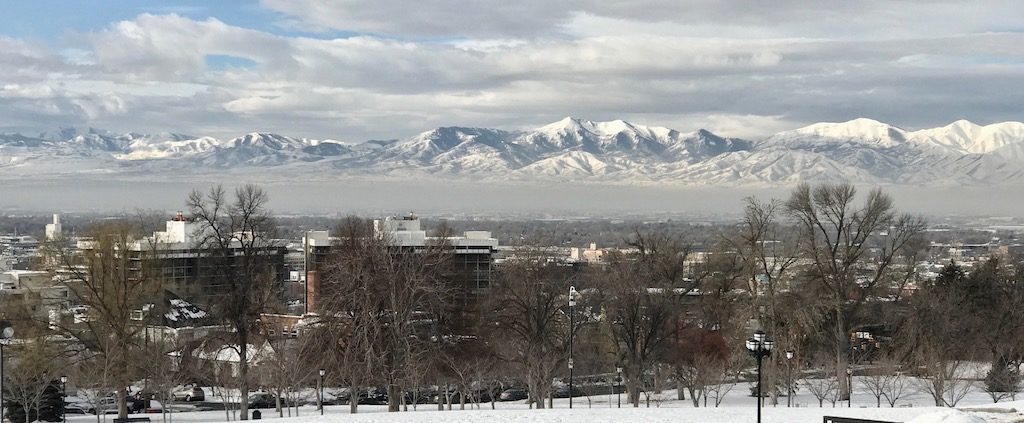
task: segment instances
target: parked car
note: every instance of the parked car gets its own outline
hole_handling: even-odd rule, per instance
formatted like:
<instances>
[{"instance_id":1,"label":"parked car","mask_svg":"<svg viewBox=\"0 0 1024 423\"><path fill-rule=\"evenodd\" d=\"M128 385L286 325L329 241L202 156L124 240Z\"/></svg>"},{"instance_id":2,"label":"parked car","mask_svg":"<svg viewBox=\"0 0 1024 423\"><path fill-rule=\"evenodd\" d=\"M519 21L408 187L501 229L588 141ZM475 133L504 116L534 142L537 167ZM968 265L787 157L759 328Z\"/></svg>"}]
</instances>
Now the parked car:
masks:
<instances>
[{"instance_id":1,"label":"parked car","mask_svg":"<svg viewBox=\"0 0 1024 423\"><path fill-rule=\"evenodd\" d=\"M554 398L567 398L570 396L569 387L567 384L561 384L554 387L554 390L553 394ZM574 385L572 389L572 394L571 396L575 397L584 396L585 394L580 385Z\"/></svg>"},{"instance_id":2,"label":"parked car","mask_svg":"<svg viewBox=\"0 0 1024 423\"><path fill-rule=\"evenodd\" d=\"M196 401L205 401L205 393L203 389L199 387L186 387L172 392L172 396L175 401L183 401L187 402Z\"/></svg>"},{"instance_id":3,"label":"parked car","mask_svg":"<svg viewBox=\"0 0 1024 423\"><path fill-rule=\"evenodd\" d=\"M418 392L409 391L405 393L405 402L408 404L432 404L437 402L438 398L438 391L432 389L426 388L416 391Z\"/></svg>"},{"instance_id":4,"label":"parked car","mask_svg":"<svg viewBox=\"0 0 1024 423\"><path fill-rule=\"evenodd\" d=\"M524 400L528 398L528 392L524 389L514 388L503 390L499 396L499 401L515 401Z\"/></svg>"},{"instance_id":5,"label":"parked car","mask_svg":"<svg viewBox=\"0 0 1024 423\"><path fill-rule=\"evenodd\" d=\"M248 409L272 408L276 407L277 398L273 394L265 392L259 392L248 395Z\"/></svg>"},{"instance_id":6,"label":"parked car","mask_svg":"<svg viewBox=\"0 0 1024 423\"><path fill-rule=\"evenodd\" d=\"M359 404L376 405L384 405L388 403L388 399L387 390L383 388L371 388L360 393L359 398Z\"/></svg>"},{"instance_id":7,"label":"parked car","mask_svg":"<svg viewBox=\"0 0 1024 423\"><path fill-rule=\"evenodd\" d=\"M95 414L95 410L89 408L77 403L66 403L64 407L64 412L67 414Z\"/></svg>"},{"instance_id":8,"label":"parked car","mask_svg":"<svg viewBox=\"0 0 1024 423\"><path fill-rule=\"evenodd\" d=\"M102 411L102 414L118 414L118 408L117 399L113 396L107 396L99 399L98 400L95 407L88 408L87 411L90 414L97 414L98 411ZM143 408L143 402L131 396L127 396L125 399L125 403L128 413L135 413L140 412Z\"/></svg>"}]
</instances>

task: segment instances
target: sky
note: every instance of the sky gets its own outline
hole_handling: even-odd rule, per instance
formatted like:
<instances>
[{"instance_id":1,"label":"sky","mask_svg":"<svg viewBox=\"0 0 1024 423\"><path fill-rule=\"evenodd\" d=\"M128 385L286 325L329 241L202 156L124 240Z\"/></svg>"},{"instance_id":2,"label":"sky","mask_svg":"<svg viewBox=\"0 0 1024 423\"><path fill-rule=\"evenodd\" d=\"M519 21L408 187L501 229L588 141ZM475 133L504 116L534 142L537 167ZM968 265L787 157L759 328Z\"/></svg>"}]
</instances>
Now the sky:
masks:
<instances>
[{"instance_id":1,"label":"sky","mask_svg":"<svg viewBox=\"0 0 1024 423\"><path fill-rule=\"evenodd\" d=\"M172 132L228 138L255 131L278 132L289 136L355 141L406 137L439 126L470 126L521 129L537 127L570 116L593 120L619 119L688 131L704 128L723 135L755 138L813 123L867 117L910 129L940 126L962 118L982 124L1024 119L1024 8L1018 0L965 1L869 0L816 1L796 0L657 0L635 1L579 0L408 0L119 1L39 0L30 2L5 2L0 13L0 132L31 133L69 126L90 126L118 132Z\"/></svg>"}]
</instances>

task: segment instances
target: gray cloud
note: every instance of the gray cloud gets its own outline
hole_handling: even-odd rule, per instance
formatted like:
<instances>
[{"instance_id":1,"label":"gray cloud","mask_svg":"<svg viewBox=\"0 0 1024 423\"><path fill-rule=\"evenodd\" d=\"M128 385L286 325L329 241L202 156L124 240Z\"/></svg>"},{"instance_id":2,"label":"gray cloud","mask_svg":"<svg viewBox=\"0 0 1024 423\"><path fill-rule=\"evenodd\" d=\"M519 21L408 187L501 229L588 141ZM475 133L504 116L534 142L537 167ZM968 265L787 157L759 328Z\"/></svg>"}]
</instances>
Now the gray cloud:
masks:
<instances>
[{"instance_id":1,"label":"gray cloud","mask_svg":"<svg viewBox=\"0 0 1024 423\"><path fill-rule=\"evenodd\" d=\"M969 3L953 0L876 0L811 2L804 0L741 0L731 1L709 0L638 0L618 1L596 0L523 0L519 1L493 0L456 1L436 0L417 1L414 5L402 0L376 0L371 7L357 0L261 0L264 6L282 13L294 28L325 29L374 33L406 37L531 38L560 33L617 31L607 23L637 31L644 28L634 24L677 24L656 26L653 30L670 30L682 35L718 36L864 38L910 37L927 34L947 34L1020 28L1019 2L1012 0L991 0ZM587 26L596 23L602 24L599 29ZM605 18L601 22L587 17Z\"/></svg>"}]
</instances>

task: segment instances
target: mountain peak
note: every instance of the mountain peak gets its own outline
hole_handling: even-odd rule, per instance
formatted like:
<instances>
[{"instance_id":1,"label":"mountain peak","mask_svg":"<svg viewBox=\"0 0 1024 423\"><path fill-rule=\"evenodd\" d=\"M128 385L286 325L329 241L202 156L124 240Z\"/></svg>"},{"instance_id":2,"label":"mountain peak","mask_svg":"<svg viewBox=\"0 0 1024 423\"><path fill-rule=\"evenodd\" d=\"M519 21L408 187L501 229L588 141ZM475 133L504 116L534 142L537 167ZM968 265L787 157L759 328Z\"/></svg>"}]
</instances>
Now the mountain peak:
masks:
<instances>
[{"instance_id":1,"label":"mountain peak","mask_svg":"<svg viewBox=\"0 0 1024 423\"><path fill-rule=\"evenodd\" d=\"M543 126L537 129L537 131L547 133L570 132L576 132L583 129L593 129L594 123L590 121L570 116L567 117L552 123Z\"/></svg>"},{"instance_id":2,"label":"mountain peak","mask_svg":"<svg viewBox=\"0 0 1024 423\"><path fill-rule=\"evenodd\" d=\"M782 132L771 138L792 138L793 136L804 137L808 136L837 141L866 141L877 144L888 146L905 139L905 131L896 127L870 118L859 118L843 122L827 122L817 123L791 131Z\"/></svg>"},{"instance_id":3,"label":"mountain peak","mask_svg":"<svg viewBox=\"0 0 1024 423\"><path fill-rule=\"evenodd\" d=\"M953 122L945 126L951 128L955 127L966 128L974 128L981 126L969 120L965 119L960 119Z\"/></svg>"}]
</instances>

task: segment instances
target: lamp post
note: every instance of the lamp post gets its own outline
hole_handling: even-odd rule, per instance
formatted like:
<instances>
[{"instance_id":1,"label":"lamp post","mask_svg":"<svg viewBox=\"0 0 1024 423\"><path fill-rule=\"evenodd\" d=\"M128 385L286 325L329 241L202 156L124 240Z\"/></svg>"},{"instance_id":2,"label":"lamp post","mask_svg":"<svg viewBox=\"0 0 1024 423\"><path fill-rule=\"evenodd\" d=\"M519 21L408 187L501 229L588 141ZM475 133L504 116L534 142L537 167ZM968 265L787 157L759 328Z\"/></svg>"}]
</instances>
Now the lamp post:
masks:
<instances>
[{"instance_id":1,"label":"lamp post","mask_svg":"<svg viewBox=\"0 0 1024 423\"><path fill-rule=\"evenodd\" d=\"M4 374L4 357L3 348L14 335L14 329L8 321L0 321L0 422L2 422L4 418L4 410L3 406L4 402L3 394L4 390L3 386Z\"/></svg>"},{"instance_id":2,"label":"lamp post","mask_svg":"<svg viewBox=\"0 0 1024 423\"><path fill-rule=\"evenodd\" d=\"M792 400L793 392L792 388L793 384L792 377L792 360L796 353L792 350L788 350L785 352L787 367L787 407L792 407Z\"/></svg>"},{"instance_id":3,"label":"lamp post","mask_svg":"<svg viewBox=\"0 0 1024 423\"><path fill-rule=\"evenodd\" d=\"M756 330L752 337L746 341L745 346L752 357L757 360L757 369L758 379L756 395L757 397L757 422L761 423L761 413L763 393L762 388L762 362L764 358L770 356L772 350L774 346L774 341L767 338L766 334L761 330Z\"/></svg>"},{"instance_id":4,"label":"lamp post","mask_svg":"<svg viewBox=\"0 0 1024 423\"><path fill-rule=\"evenodd\" d=\"M323 415L324 413L324 407L323 403L324 397L323 393L324 391L324 377L326 373L326 370L321 368L319 371L319 403L318 405L320 410L320 414Z\"/></svg>"},{"instance_id":5,"label":"lamp post","mask_svg":"<svg viewBox=\"0 0 1024 423\"><path fill-rule=\"evenodd\" d=\"M61 376L60 379L62 389L61 408L62 422L66 423L66 385L68 380L68 376Z\"/></svg>"},{"instance_id":6,"label":"lamp post","mask_svg":"<svg viewBox=\"0 0 1024 423\"><path fill-rule=\"evenodd\" d=\"M569 300L568 300L570 324L569 329L569 356L568 360L569 382L569 408L573 409L573 369L574 365L573 360L574 321L574 315L575 299L578 294L574 286L570 286L569 291Z\"/></svg>"},{"instance_id":7,"label":"lamp post","mask_svg":"<svg viewBox=\"0 0 1024 423\"><path fill-rule=\"evenodd\" d=\"M848 367L846 371L848 379L848 408L852 408L852 403L853 381L853 369Z\"/></svg>"},{"instance_id":8,"label":"lamp post","mask_svg":"<svg viewBox=\"0 0 1024 423\"><path fill-rule=\"evenodd\" d=\"M616 370L617 375L616 380L617 405L618 408L621 408L621 387L622 375L623 367L617 367Z\"/></svg>"}]
</instances>

